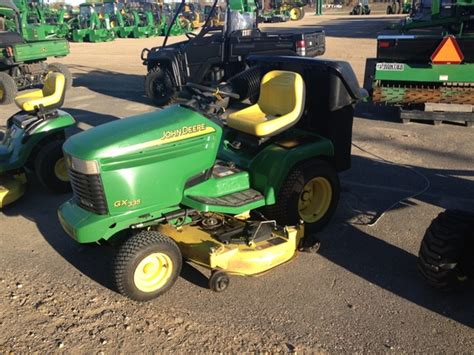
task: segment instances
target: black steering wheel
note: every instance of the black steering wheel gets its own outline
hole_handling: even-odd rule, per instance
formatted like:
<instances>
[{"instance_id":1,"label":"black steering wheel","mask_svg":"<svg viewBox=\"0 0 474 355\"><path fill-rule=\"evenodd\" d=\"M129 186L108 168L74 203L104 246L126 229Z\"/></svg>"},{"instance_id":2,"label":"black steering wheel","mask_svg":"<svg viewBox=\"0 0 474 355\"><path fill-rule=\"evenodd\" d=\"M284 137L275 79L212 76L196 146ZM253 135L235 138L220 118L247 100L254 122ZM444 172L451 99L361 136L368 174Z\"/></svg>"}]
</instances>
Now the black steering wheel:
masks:
<instances>
[{"instance_id":1,"label":"black steering wheel","mask_svg":"<svg viewBox=\"0 0 474 355\"><path fill-rule=\"evenodd\" d=\"M185 32L185 36L189 39L192 39L196 37L197 35L196 33L192 32Z\"/></svg>"},{"instance_id":2,"label":"black steering wheel","mask_svg":"<svg viewBox=\"0 0 474 355\"><path fill-rule=\"evenodd\" d=\"M202 92L206 92L222 96L225 96L239 100L241 98L238 94L230 92L225 91L221 91L218 87L210 87L190 82L188 82L187 84L186 82L186 87L190 87L189 88L198 90Z\"/></svg>"}]
</instances>

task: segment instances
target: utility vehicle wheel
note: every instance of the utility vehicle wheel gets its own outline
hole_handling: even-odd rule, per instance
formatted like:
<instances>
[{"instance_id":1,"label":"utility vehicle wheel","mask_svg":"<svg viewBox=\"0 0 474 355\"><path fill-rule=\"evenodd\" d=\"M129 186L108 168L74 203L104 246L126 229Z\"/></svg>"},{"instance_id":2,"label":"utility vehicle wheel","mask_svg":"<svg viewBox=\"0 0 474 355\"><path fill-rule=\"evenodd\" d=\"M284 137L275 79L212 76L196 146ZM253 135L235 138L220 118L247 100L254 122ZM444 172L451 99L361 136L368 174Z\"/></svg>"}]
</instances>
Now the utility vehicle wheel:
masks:
<instances>
[{"instance_id":1,"label":"utility vehicle wheel","mask_svg":"<svg viewBox=\"0 0 474 355\"><path fill-rule=\"evenodd\" d=\"M52 191L58 193L63 193L71 191L71 187L68 174L65 160L62 149L63 140L56 140L48 143L40 149L36 157L35 164L34 162L35 172L39 181L47 188Z\"/></svg>"},{"instance_id":2,"label":"utility vehicle wheel","mask_svg":"<svg viewBox=\"0 0 474 355\"><path fill-rule=\"evenodd\" d=\"M474 214L456 210L447 210L438 215L432 222L426 231L420 248L418 262L418 268L422 275L431 286L441 289L449 289L461 285L469 276L472 277L474 273L474 260L472 256L474 255Z\"/></svg>"},{"instance_id":3,"label":"utility vehicle wheel","mask_svg":"<svg viewBox=\"0 0 474 355\"><path fill-rule=\"evenodd\" d=\"M182 263L182 258L180 250L174 241L170 238L157 232L151 231L143 231L131 237L121 245L117 253L114 264L114 277L117 290L122 294L136 301L148 301L161 295L170 289L176 281L181 271Z\"/></svg>"},{"instance_id":4,"label":"utility vehicle wheel","mask_svg":"<svg viewBox=\"0 0 474 355\"><path fill-rule=\"evenodd\" d=\"M223 271L219 270L213 270L209 279L209 288L214 291L217 292L221 292L225 291L228 287L230 283L230 279L227 273Z\"/></svg>"},{"instance_id":5,"label":"utility vehicle wheel","mask_svg":"<svg viewBox=\"0 0 474 355\"><path fill-rule=\"evenodd\" d=\"M295 7L291 8L289 13L290 15L290 19L293 21L301 20L304 16L303 8L299 7Z\"/></svg>"},{"instance_id":6,"label":"utility vehicle wheel","mask_svg":"<svg viewBox=\"0 0 474 355\"><path fill-rule=\"evenodd\" d=\"M11 76L4 72L0 72L0 104L9 104L13 102L15 97L17 93L17 86L15 82Z\"/></svg>"},{"instance_id":7,"label":"utility vehicle wheel","mask_svg":"<svg viewBox=\"0 0 474 355\"><path fill-rule=\"evenodd\" d=\"M68 90L72 87L73 81L72 75L67 66L63 64L59 63L52 63L48 65L48 70L54 72L60 73L64 75L66 84L66 90Z\"/></svg>"},{"instance_id":8,"label":"utility vehicle wheel","mask_svg":"<svg viewBox=\"0 0 474 355\"><path fill-rule=\"evenodd\" d=\"M334 213L338 202L340 191L340 185L338 175L332 166L325 161L317 160L312 160L295 167L291 170L279 190L276 200L276 204L264 208L264 214L267 218L276 220L279 225L295 225L302 219L305 223L305 230L312 232L316 232L320 230L327 224Z\"/></svg>"},{"instance_id":9,"label":"utility vehicle wheel","mask_svg":"<svg viewBox=\"0 0 474 355\"><path fill-rule=\"evenodd\" d=\"M149 71L145 79L145 90L148 97L158 106L163 106L171 103L175 100L177 92L175 85L173 83L171 75L169 71L165 69L159 67L155 67Z\"/></svg>"}]
</instances>

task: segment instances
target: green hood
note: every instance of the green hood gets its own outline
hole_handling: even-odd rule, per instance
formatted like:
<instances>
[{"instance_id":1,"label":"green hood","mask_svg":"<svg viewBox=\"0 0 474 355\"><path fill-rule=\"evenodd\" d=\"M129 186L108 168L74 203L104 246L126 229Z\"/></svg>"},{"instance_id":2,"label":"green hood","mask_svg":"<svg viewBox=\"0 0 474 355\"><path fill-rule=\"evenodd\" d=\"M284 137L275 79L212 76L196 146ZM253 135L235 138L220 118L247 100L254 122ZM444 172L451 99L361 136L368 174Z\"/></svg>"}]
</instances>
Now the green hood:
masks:
<instances>
[{"instance_id":1,"label":"green hood","mask_svg":"<svg viewBox=\"0 0 474 355\"><path fill-rule=\"evenodd\" d=\"M200 114L178 105L174 105L166 109L111 122L80 133L69 138L64 145L65 153L84 160L97 160L105 158L110 158L152 150L156 149L163 145L214 132L220 130L219 126Z\"/></svg>"}]
</instances>

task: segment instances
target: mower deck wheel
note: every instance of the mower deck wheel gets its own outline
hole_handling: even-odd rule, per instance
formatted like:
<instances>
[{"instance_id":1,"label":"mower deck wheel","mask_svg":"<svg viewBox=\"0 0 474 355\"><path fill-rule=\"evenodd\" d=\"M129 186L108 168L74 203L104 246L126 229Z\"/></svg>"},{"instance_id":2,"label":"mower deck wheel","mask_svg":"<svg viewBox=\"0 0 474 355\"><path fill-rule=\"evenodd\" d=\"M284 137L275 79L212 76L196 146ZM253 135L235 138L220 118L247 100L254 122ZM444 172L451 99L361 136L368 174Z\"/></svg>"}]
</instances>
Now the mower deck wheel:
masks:
<instances>
[{"instance_id":1,"label":"mower deck wheel","mask_svg":"<svg viewBox=\"0 0 474 355\"><path fill-rule=\"evenodd\" d=\"M9 104L13 102L15 97L17 93L17 86L15 82L12 77L5 72L0 72L0 104Z\"/></svg>"},{"instance_id":2,"label":"mower deck wheel","mask_svg":"<svg viewBox=\"0 0 474 355\"><path fill-rule=\"evenodd\" d=\"M213 270L209 279L209 288L212 290L216 292L221 292L225 291L228 287L230 283L230 279L228 274L225 272L221 270Z\"/></svg>"},{"instance_id":3,"label":"mower deck wheel","mask_svg":"<svg viewBox=\"0 0 474 355\"><path fill-rule=\"evenodd\" d=\"M181 271L182 265L182 255L176 243L170 237L154 231L142 231L126 240L119 248L114 263L113 268L115 283L118 292L131 299L138 301L147 301L162 295L172 287L176 281Z\"/></svg>"},{"instance_id":4,"label":"mower deck wheel","mask_svg":"<svg viewBox=\"0 0 474 355\"><path fill-rule=\"evenodd\" d=\"M67 171L65 160L63 155L62 146L64 142L63 140L54 140L41 147L36 157L35 164L35 172L40 182L47 188L53 192L58 193L65 193L71 191L71 188Z\"/></svg>"}]
</instances>

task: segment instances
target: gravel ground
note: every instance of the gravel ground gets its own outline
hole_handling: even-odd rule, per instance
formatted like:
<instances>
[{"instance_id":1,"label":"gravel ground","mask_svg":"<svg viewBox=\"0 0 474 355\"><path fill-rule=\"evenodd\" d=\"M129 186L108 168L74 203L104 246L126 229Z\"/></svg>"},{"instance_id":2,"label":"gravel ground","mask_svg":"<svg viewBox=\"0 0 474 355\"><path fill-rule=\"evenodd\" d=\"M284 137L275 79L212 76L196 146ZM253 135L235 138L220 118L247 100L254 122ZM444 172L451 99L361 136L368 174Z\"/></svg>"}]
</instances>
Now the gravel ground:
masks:
<instances>
[{"instance_id":1,"label":"gravel ground","mask_svg":"<svg viewBox=\"0 0 474 355\"><path fill-rule=\"evenodd\" d=\"M175 286L161 298L145 304L133 303L111 290L108 268L114 250L103 247L78 245L64 234L56 219L56 208L69 196L51 196L33 182L23 199L5 209L0 217L0 352L130 352L134 351L273 352L375 352L474 353L474 286L458 294L440 293L432 290L423 283L416 270L416 256L425 228L443 208L472 208L474 201L473 130L458 125L402 124L396 121L392 111L363 105L358 108L354 126L353 168L341 175L342 187L341 201L333 221L321 235L322 247L319 254L302 253L292 262L258 278L232 278L230 289L220 295L207 290L207 271L187 265ZM72 55L60 60L73 70L75 83L63 107L80 121L79 128L85 129L102 123L155 109L143 95L143 76L145 72L139 58L140 49L160 44L161 39L154 38L95 44L71 44ZM306 30L325 28L327 35L327 57L349 60L362 84L366 59L375 56L375 36L398 18L382 16L354 17L308 16L296 25ZM14 105L1 107L0 125L15 111ZM389 206L426 189L423 194L403 201L379 218ZM268 29L289 29L290 24L272 24Z\"/></svg>"}]
</instances>

